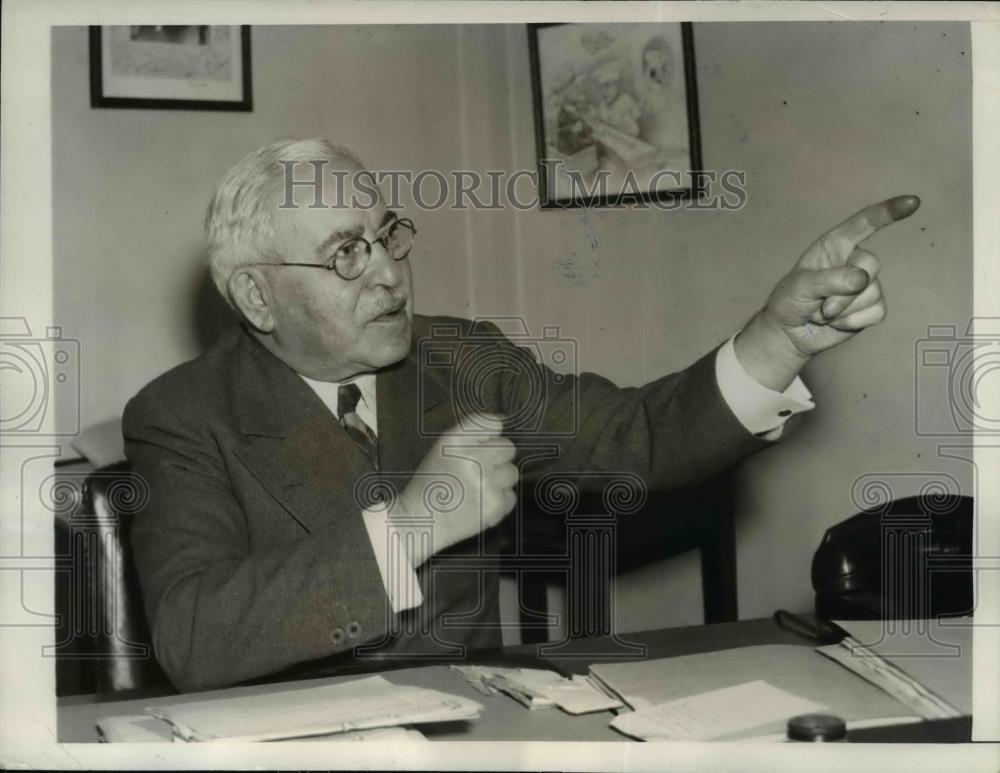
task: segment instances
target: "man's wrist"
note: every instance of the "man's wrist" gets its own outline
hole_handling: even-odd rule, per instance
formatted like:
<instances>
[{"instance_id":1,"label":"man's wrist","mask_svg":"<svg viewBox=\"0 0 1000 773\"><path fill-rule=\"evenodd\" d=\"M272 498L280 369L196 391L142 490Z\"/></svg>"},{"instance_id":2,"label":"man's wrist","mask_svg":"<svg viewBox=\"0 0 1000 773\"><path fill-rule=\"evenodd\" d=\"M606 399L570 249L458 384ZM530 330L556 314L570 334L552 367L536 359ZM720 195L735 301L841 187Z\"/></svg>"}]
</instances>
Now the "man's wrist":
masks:
<instances>
[{"instance_id":1,"label":"man's wrist","mask_svg":"<svg viewBox=\"0 0 1000 773\"><path fill-rule=\"evenodd\" d=\"M424 542L418 534L414 540L411 535L400 533L393 526L388 507L383 503L374 504L363 511L362 516L386 593L394 612L399 612L421 604L423 600L418 578L414 571L419 564L419 557L415 555L414 547Z\"/></svg>"},{"instance_id":2,"label":"man's wrist","mask_svg":"<svg viewBox=\"0 0 1000 773\"><path fill-rule=\"evenodd\" d=\"M408 504L409 501L405 492L390 505L384 511L387 527L393 527L393 518L398 519L397 525L398 529L412 528L412 524L405 523L406 518L415 516L420 512ZM427 561L435 551L433 544L428 544L428 540L417 537L413 539L405 539L401 541L411 565L415 569ZM430 528L430 543L434 542L434 529Z\"/></svg>"},{"instance_id":3,"label":"man's wrist","mask_svg":"<svg viewBox=\"0 0 1000 773\"><path fill-rule=\"evenodd\" d=\"M779 392L784 392L811 358L810 355L802 353L775 321L769 318L765 311L760 311L734 339L734 348L737 359L745 371L756 381L769 389Z\"/></svg>"}]
</instances>

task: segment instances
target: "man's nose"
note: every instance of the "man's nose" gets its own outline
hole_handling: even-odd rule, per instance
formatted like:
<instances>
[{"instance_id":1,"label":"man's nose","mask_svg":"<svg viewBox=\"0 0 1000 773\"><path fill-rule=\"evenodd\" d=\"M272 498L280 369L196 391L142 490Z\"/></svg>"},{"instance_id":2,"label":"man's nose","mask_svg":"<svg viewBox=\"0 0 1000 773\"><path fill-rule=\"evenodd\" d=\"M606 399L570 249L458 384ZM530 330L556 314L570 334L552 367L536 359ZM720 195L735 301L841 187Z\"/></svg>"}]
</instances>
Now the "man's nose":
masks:
<instances>
[{"instance_id":1,"label":"man's nose","mask_svg":"<svg viewBox=\"0 0 1000 773\"><path fill-rule=\"evenodd\" d=\"M400 286L403 281L403 269L401 262L393 259L381 242L371 244L371 254L367 271L367 280L373 286L381 285L393 288Z\"/></svg>"}]
</instances>

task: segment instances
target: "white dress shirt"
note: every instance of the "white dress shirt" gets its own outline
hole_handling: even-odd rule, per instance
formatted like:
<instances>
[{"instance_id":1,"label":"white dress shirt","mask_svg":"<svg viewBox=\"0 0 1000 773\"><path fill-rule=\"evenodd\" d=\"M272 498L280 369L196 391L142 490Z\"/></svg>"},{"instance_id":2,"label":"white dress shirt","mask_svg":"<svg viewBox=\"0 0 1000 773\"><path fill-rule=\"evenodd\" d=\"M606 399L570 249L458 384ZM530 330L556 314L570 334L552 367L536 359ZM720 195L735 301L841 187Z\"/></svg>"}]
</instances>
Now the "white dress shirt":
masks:
<instances>
[{"instance_id":1,"label":"white dress shirt","mask_svg":"<svg viewBox=\"0 0 1000 773\"><path fill-rule=\"evenodd\" d=\"M786 422L793 415L810 410L814 407L811 394L798 376L784 392L778 392L763 386L749 375L738 361L734 346L735 335L719 349L716 359L716 378L721 394L734 415L748 431L766 440L775 441L781 437ZM361 512L383 582L394 613L422 604L423 596L414 570L404 550L390 550L390 532L392 527L385 509L370 508ZM323 382L302 377L334 415L338 416L338 390L342 384L354 382L362 393L355 413L378 435L375 373L368 373L340 382Z\"/></svg>"}]
</instances>

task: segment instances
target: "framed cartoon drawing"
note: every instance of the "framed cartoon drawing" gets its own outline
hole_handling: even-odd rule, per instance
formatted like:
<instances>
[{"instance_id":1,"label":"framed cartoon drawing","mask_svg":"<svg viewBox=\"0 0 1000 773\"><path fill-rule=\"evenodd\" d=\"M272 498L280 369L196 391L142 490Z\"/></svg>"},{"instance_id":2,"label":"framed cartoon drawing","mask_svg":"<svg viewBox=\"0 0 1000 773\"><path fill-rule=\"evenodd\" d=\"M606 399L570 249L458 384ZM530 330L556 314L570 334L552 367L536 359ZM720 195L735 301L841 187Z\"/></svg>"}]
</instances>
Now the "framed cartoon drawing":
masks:
<instances>
[{"instance_id":1,"label":"framed cartoon drawing","mask_svg":"<svg viewBox=\"0 0 1000 773\"><path fill-rule=\"evenodd\" d=\"M541 201L543 208L575 206L611 206L632 202L696 195L701 164L692 28L689 23L530 24L529 35Z\"/></svg>"}]
</instances>

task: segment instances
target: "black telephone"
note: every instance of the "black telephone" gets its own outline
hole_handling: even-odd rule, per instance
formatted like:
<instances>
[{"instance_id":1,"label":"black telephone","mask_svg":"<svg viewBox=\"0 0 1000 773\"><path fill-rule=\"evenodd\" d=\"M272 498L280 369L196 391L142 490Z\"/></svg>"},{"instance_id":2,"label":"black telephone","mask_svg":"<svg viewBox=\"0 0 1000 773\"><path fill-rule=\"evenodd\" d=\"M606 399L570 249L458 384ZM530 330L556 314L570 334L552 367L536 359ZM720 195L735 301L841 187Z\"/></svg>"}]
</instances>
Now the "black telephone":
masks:
<instances>
[{"instance_id":1,"label":"black telephone","mask_svg":"<svg viewBox=\"0 0 1000 773\"><path fill-rule=\"evenodd\" d=\"M937 497L909 497L893 501L882 507L862 512L828 529L814 555L811 576L815 592L816 616L821 620L846 619L908 619L969 615L973 607L972 541L973 498L949 495Z\"/></svg>"}]
</instances>

